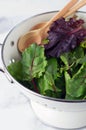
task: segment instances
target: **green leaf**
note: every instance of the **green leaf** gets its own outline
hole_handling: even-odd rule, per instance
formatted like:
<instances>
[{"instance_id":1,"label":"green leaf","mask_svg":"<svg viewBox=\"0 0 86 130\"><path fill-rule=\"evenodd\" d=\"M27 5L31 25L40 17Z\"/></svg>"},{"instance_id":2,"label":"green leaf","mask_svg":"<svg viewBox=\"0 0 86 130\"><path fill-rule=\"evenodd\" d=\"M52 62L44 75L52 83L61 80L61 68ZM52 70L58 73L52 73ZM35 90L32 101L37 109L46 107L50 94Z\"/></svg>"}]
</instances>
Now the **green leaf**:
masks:
<instances>
[{"instance_id":1,"label":"green leaf","mask_svg":"<svg viewBox=\"0 0 86 130\"><path fill-rule=\"evenodd\" d=\"M38 79L38 84L40 92L42 95L46 95L45 94L47 90L56 91L56 89L52 75L48 72L46 71L44 75Z\"/></svg>"},{"instance_id":2,"label":"green leaf","mask_svg":"<svg viewBox=\"0 0 86 130\"><path fill-rule=\"evenodd\" d=\"M56 87L55 82L56 77L57 79L57 73L58 69L57 65L58 67L57 60L54 58L50 58L52 59L48 59L48 66L47 64L46 70L42 77L41 76L38 80L38 84L39 90L42 95L50 96L51 94L51 97L58 97L59 96L58 92L59 94L60 89Z\"/></svg>"},{"instance_id":3,"label":"green leaf","mask_svg":"<svg viewBox=\"0 0 86 130\"><path fill-rule=\"evenodd\" d=\"M80 43L80 45L81 47L86 48L86 38L84 41Z\"/></svg>"},{"instance_id":4,"label":"green leaf","mask_svg":"<svg viewBox=\"0 0 86 130\"><path fill-rule=\"evenodd\" d=\"M41 42L44 44L48 44L49 42L49 40L47 39L45 39Z\"/></svg>"},{"instance_id":5,"label":"green leaf","mask_svg":"<svg viewBox=\"0 0 86 130\"><path fill-rule=\"evenodd\" d=\"M17 80L22 80L22 66L21 61L17 61L15 62L10 64L7 68L10 74Z\"/></svg>"},{"instance_id":6,"label":"green leaf","mask_svg":"<svg viewBox=\"0 0 86 130\"><path fill-rule=\"evenodd\" d=\"M60 56L60 58L64 64L62 68L59 69L62 69L64 71L69 71L72 77L76 72L77 74L77 72L79 69L81 65L82 64L83 64L86 59L85 55L84 54L84 49L79 46L80 47L75 48L73 51L65 53L64 54Z\"/></svg>"},{"instance_id":7,"label":"green leaf","mask_svg":"<svg viewBox=\"0 0 86 130\"><path fill-rule=\"evenodd\" d=\"M65 53L62 55L60 57L63 62L66 66L66 67L70 67L75 64L77 65L84 56L84 52L83 48L79 47L77 47L77 48L70 52Z\"/></svg>"},{"instance_id":8,"label":"green leaf","mask_svg":"<svg viewBox=\"0 0 86 130\"><path fill-rule=\"evenodd\" d=\"M80 60L80 64L86 63L86 53Z\"/></svg>"},{"instance_id":9,"label":"green leaf","mask_svg":"<svg viewBox=\"0 0 86 130\"><path fill-rule=\"evenodd\" d=\"M66 72L65 73L66 88L66 99L84 99L86 96L86 65L82 65L78 72L71 78L69 74Z\"/></svg>"},{"instance_id":10,"label":"green leaf","mask_svg":"<svg viewBox=\"0 0 86 130\"><path fill-rule=\"evenodd\" d=\"M38 78L43 75L42 74L44 71L45 73L45 68L47 64L46 57L44 55L44 47L40 46L36 44L31 44L31 46L29 48L25 49L25 50L22 54L22 60L23 72L23 76L24 80L29 80L29 81L33 79L34 78Z\"/></svg>"},{"instance_id":11,"label":"green leaf","mask_svg":"<svg viewBox=\"0 0 86 130\"><path fill-rule=\"evenodd\" d=\"M65 91L65 81L64 74L61 74L60 77L59 77L55 80L55 84L59 91L60 90L59 92L58 90L58 97L62 99L66 98L65 97L66 92Z\"/></svg>"},{"instance_id":12,"label":"green leaf","mask_svg":"<svg viewBox=\"0 0 86 130\"><path fill-rule=\"evenodd\" d=\"M47 72L51 73L51 76L52 74L54 81L57 77L58 65L57 60L55 58L51 58L47 60L48 62L48 66L47 64L46 71L49 71Z\"/></svg>"}]
</instances>

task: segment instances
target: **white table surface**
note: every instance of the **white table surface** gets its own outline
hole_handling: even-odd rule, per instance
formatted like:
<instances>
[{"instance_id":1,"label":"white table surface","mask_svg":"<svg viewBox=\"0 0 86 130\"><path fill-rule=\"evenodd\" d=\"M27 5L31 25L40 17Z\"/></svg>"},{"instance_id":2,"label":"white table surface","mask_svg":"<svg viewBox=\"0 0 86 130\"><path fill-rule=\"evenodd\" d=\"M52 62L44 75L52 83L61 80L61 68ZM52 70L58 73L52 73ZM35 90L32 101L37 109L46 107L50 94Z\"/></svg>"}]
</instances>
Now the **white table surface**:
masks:
<instances>
[{"instance_id":1,"label":"white table surface","mask_svg":"<svg viewBox=\"0 0 86 130\"><path fill-rule=\"evenodd\" d=\"M0 72L0 130L60 130L58 129L52 128L48 126L45 125L39 121L32 110L28 99L19 91L15 88L15 86L10 83L4 74ZM11 28L15 26L18 23L27 18L31 16L39 13L48 11L57 10L61 9L69 0L30 0L0 0L0 43L3 43L3 41L5 37ZM86 6L80 9L81 10L86 11ZM0 67L3 67L1 61L1 56L0 59ZM86 130L85 128L82 130Z\"/></svg>"}]
</instances>

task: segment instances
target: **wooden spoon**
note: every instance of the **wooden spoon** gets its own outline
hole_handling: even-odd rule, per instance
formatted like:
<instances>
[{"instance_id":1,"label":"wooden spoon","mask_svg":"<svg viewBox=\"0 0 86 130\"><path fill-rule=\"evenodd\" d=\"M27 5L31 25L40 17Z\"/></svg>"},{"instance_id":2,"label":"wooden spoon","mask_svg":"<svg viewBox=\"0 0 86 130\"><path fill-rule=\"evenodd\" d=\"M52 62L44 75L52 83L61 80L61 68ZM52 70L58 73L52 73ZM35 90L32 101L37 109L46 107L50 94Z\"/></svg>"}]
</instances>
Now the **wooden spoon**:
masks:
<instances>
[{"instance_id":1,"label":"wooden spoon","mask_svg":"<svg viewBox=\"0 0 86 130\"><path fill-rule=\"evenodd\" d=\"M65 18L76 12L78 9L85 5L85 1L84 3L85 0L83 0L82 4L81 1L71 8L63 17ZM46 22L41 22L43 23L39 23L34 26L30 29L30 31L38 29L43 27L44 25L45 27Z\"/></svg>"},{"instance_id":2,"label":"wooden spoon","mask_svg":"<svg viewBox=\"0 0 86 130\"><path fill-rule=\"evenodd\" d=\"M43 27L43 25L44 27L47 22L41 22L43 23L39 23L34 26L30 29L30 31L38 29Z\"/></svg>"},{"instance_id":3,"label":"wooden spoon","mask_svg":"<svg viewBox=\"0 0 86 130\"><path fill-rule=\"evenodd\" d=\"M23 36L21 36L18 42L18 48L20 52L23 52L25 49L26 48L31 44L35 42L35 43L40 44L41 44L42 39L44 39L46 35L50 25L52 24L52 22L59 18L63 16L68 12L70 8L78 2L78 0L72 0L60 11L52 18L46 23L43 27L36 30L31 31L26 34Z\"/></svg>"}]
</instances>

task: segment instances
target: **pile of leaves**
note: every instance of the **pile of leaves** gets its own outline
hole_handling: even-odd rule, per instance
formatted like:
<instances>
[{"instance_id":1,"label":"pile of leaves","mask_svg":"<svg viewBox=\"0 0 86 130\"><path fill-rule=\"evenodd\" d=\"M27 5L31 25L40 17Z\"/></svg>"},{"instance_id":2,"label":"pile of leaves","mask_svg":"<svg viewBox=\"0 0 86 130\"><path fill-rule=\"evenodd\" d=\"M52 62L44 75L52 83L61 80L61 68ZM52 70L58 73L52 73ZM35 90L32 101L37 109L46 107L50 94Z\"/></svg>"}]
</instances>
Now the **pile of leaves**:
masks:
<instances>
[{"instance_id":1,"label":"pile of leaves","mask_svg":"<svg viewBox=\"0 0 86 130\"><path fill-rule=\"evenodd\" d=\"M29 47L22 53L21 60L15 62L10 64L7 68L11 75L19 82L29 89L30 89L40 94L51 97L64 99L73 100L82 99L86 99L86 30L84 26L83 27L84 21L85 20L80 19L76 20L75 18L71 18L67 21L63 18L61 18L54 22L51 27L48 33L49 34L47 39L48 43L43 46L40 46L35 43L31 44L31 46Z\"/></svg>"},{"instance_id":2,"label":"pile of leaves","mask_svg":"<svg viewBox=\"0 0 86 130\"><path fill-rule=\"evenodd\" d=\"M81 19L71 18L68 20L63 19L65 18L60 18L60 19L54 22L51 27L49 32L47 33L49 33L48 37L49 41L49 44L46 44L45 47L45 52L47 57L59 57L62 53L70 51L79 45L83 40L84 39L86 38L86 30L84 27L83 29L84 20Z\"/></svg>"}]
</instances>

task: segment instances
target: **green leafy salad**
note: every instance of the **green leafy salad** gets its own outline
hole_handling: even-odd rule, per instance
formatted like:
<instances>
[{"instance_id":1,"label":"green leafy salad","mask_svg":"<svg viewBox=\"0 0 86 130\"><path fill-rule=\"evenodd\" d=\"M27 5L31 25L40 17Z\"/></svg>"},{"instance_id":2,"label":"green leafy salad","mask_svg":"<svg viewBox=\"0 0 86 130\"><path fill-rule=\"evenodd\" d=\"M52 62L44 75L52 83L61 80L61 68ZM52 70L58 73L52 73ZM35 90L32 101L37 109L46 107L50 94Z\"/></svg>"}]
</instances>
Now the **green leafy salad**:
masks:
<instances>
[{"instance_id":1,"label":"green leafy salad","mask_svg":"<svg viewBox=\"0 0 86 130\"><path fill-rule=\"evenodd\" d=\"M68 20L63 19L65 18L61 18L57 20L52 24L48 33L48 37L44 41L47 43L43 45L45 46L37 45L36 43L32 43L29 47L24 50L21 55L21 60L11 63L7 68L10 74L20 83L24 86L31 90L36 92L42 95L56 98L72 100L82 100L86 99L86 28L84 27L85 21L82 19L71 18Z\"/></svg>"}]
</instances>

